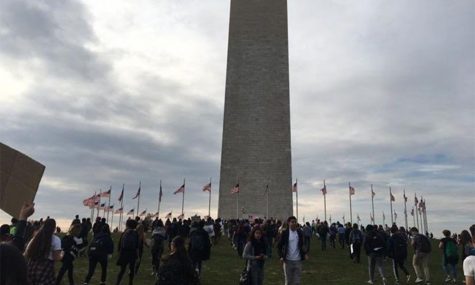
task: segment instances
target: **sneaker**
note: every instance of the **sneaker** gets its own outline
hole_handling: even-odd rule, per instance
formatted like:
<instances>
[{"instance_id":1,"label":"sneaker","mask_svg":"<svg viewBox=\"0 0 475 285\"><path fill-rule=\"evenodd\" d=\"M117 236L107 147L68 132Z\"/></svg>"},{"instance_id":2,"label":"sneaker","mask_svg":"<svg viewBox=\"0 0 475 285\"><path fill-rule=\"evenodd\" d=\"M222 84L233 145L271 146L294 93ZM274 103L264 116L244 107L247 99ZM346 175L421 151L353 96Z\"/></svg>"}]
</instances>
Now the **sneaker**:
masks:
<instances>
[{"instance_id":1,"label":"sneaker","mask_svg":"<svg viewBox=\"0 0 475 285\"><path fill-rule=\"evenodd\" d=\"M382 280L382 284L385 285L386 285L386 278L383 277Z\"/></svg>"},{"instance_id":2,"label":"sneaker","mask_svg":"<svg viewBox=\"0 0 475 285\"><path fill-rule=\"evenodd\" d=\"M408 283L409 282L411 278L411 275L406 275L406 279Z\"/></svg>"},{"instance_id":3,"label":"sneaker","mask_svg":"<svg viewBox=\"0 0 475 285\"><path fill-rule=\"evenodd\" d=\"M415 283L416 284L420 284L425 280L418 278L416 278Z\"/></svg>"},{"instance_id":4,"label":"sneaker","mask_svg":"<svg viewBox=\"0 0 475 285\"><path fill-rule=\"evenodd\" d=\"M427 280L426 285L431 285L431 283L432 282L428 281Z\"/></svg>"},{"instance_id":5,"label":"sneaker","mask_svg":"<svg viewBox=\"0 0 475 285\"><path fill-rule=\"evenodd\" d=\"M452 280L450 276L448 274L445 280L446 283L451 281Z\"/></svg>"},{"instance_id":6,"label":"sneaker","mask_svg":"<svg viewBox=\"0 0 475 285\"><path fill-rule=\"evenodd\" d=\"M374 282L372 280L368 280L367 283L370 284L374 284Z\"/></svg>"}]
</instances>

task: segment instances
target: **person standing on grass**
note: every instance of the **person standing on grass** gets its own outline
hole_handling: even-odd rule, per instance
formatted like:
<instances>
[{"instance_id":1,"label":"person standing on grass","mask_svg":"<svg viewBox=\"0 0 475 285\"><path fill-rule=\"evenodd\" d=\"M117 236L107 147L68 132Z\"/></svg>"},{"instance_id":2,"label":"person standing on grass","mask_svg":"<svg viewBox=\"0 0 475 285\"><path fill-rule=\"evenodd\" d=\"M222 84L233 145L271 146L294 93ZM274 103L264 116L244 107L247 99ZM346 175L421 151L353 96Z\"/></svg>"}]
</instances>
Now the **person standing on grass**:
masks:
<instances>
[{"instance_id":1,"label":"person standing on grass","mask_svg":"<svg viewBox=\"0 0 475 285\"><path fill-rule=\"evenodd\" d=\"M391 228L392 235L389 239L388 246L388 256L393 259L393 271L395 278L396 284L399 284L399 277L398 266L405 273L407 282L410 280L410 275L408 271L405 266L405 262L407 258L407 248L408 242L405 235L405 229L399 230L395 224Z\"/></svg>"},{"instance_id":2,"label":"person standing on grass","mask_svg":"<svg viewBox=\"0 0 475 285\"><path fill-rule=\"evenodd\" d=\"M94 274L96 266L99 263L101 267L101 285L105 285L106 283L108 263L108 259L112 254L114 245L111 236L110 227L105 223L100 230L94 236L89 247L88 257L89 259L89 266L88 271L83 284L87 285Z\"/></svg>"},{"instance_id":3,"label":"person standing on grass","mask_svg":"<svg viewBox=\"0 0 475 285\"><path fill-rule=\"evenodd\" d=\"M345 247L345 227L341 224L339 224L337 229L338 233L338 239L341 249L344 249Z\"/></svg>"},{"instance_id":4,"label":"person standing on grass","mask_svg":"<svg viewBox=\"0 0 475 285\"><path fill-rule=\"evenodd\" d=\"M247 260L247 269L250 273L251 279L251 285L262 285L264 278L264 267L265 259L267 259L267 245L266 241L263 236L263 233L260 227L256 226L251 232L249 236L248 241L245 246L243 253L243 258Z\"/></svg>"},{"instance_id":5,"label":"person standing on grass","mask_svg":"<svg viewBox=\"0 0 475 285\"><path fill-rule=\"evenodd\" d=\"M472 248L469 253L469 257L468 255L463 262L463 268L465 279L465 281L466 285L475 285L475 224L470 227L471 237L471 244Z\"/></svg>"},{"instance_id":6,"label":"person standing on grass","mask_svg":"<svg viewBox=\"0 0 475 285\"><path fill-rule=\"evenodd\" d=\"M302 261L308 259L307 253L304 249L304 242L302 230L298 228L297 220L296 217L292 216L287 219L288 229L284 230L282 233L278 243L278 254L283 265L283 269L285 278L285 285L300 285L302 266Z\"/></svg>"},{"instance_id":7,"label":"person standing on grass","mask_svg":"<svg viewBox=\"0 0 475 285\"><path fill-rule=\"evenodd\" d=\"M61 239L54 234L56 230L56 223L54 219L46 219L44 223L36 233L28 245L25 252L25 256L28 262L28 278L32 285L54 285L56 282L54 265L56 261L62 260Z\"/></svg>"},{"instance_id":8,"label":"person standing on grass","mask_svg":"<svg viewBox=\"0 0 475 285\"><path fill-rule=\"evenodd\" d=\"M429 261L431 250L431 244L429 239L425 235L419 234L417 227L413 227L410 232L412 237L411 244L414 247L413 265L417 277L415 281L416 284L421 284L424 282L423 273L425 276L426 284L430 284L430 276Z\"/></svg>"},{"instance_id":9,"label":"person standing on grass","mask_svg":"<svg viewBox=\"0 0 475 285\"><path fill-rule=\"evenodd\" d=\"M364 239L363 243L366 253L368 257L368 262L369 278L368 284L374 284L375 267L379 271L382 280L382 284L384 285L386 284L386 280L384 276L383 263L384 258L386 253L386 244L384 238L380 232L378 232L376 228L369 224L366 229L367 234Z\"/></svg>"},{"instance_id":10,"label":"person standing on grass","mask_svg":"<svg viewBox=\"0 0 475 285\"><path fill-rule=\"evenodd\" d=\"M129 269L129 285L133 285L133 281L135 274L135 264L138 257L139 247L139 237L136 231L137 221L132 219L128 219L126 223L126 229L121 236L119 242L118 246L119 256L117 263L118 266L120 266L120 270L118 274L116 285L120 285L124 274L128 265Z\"/></svg>"},{"instance_id":11,"label":"person standing on grass","mask_svg":"<svg viewBox=\"0 0 475 285\"><path fill-rule=\"evenodd\" d=\"M360 263L361 248L363 241L363 236L362 232L358 229L358 224L354 223L353 228L349 235L350 247L351 256L354 262L356 263Z\"/></svg>"},{"instance_id":12,"label":"person standing on grass","mask_svg":"<svg viewBox=\"0 0 475 285\"><path fill-rule=\"evenodd\" d=\"M165 241L167 240L166 231L163 224L162 220L160 218L156 224L156 225L152 233L152 240L151 253L152 259L153 273L156 277L158 274L158 272L160 264L160 260L163 254Z\"/></svg>"},{"instance_id":13,"label":"person standing on grass","mask_svg":"<svg viewBox=\"0 0 475 285\"><path fill-rule=\"evenodd\" d=\"M317 226L317 232L319 236L319 238L321 242L321 247L322 251L325 251L326 249L327 235L328 237L329 230L327 221L324 221L324 222Z\"/></svg>"},{"instance_id":14,"label":"person standing on grass","mask_svg":"<svg viewBox=\"0 0 475 285\"><path fill-rule=\"evenodd\" d=\"M306 222L302 230L304 235L304 241L305 249L308 253L310 250L310 245L312 234L312 229L309 222Z\"/></svg>"},{"instance_id":15,"label":"person standing on grass","mask_svg":"<svg viewBox=\"0 0 475 285\"><path fill-rule=\"evenodd\" d=\"M61 241L61 246L64 253L62 261L62 265L60 269L56 280L56 284L60 284L63 277L64 273L68 272L68 279L70 285L74 285L73 270L73 263L76 257L78 256L79 252L78 244L76 243L75 238L79 236L81 229L81 224L73 223L68 232L68 234L63 237Z\"/></svg>"}]
</instances>

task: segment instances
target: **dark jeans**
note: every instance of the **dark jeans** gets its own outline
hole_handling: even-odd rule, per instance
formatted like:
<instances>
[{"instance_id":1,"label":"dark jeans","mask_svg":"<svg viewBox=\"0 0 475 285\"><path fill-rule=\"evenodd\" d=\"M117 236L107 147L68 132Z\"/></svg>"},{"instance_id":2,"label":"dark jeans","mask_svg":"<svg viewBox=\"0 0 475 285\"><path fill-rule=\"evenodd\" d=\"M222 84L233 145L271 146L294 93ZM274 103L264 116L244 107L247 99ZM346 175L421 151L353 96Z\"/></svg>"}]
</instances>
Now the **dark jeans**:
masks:
<instances>
[{"instance_id":1,"label":"dark jeans","mask_svg":"<svg viewBox=\"0 0 475 285\"><path fill-rule=\"evenodd\" d=\"M351 256L354 262L359 263L360 263L361 247L361 243L356 242L352 244L353 248L353 254L352 252ZM350 251L351 253L351 248Z\"/></svg>"},{"instance_id":2,"label":"dark jeans","mask_svg":"<svg viewBox=\"0 0 475 285\"><path fill-rule=\"evenodd\" d=\"M343 250L345 247L345 238L344 234L338 234L338 240L341 247Z\"/></svg>"},{"instance_id":3,"label":"dark jeans","mask_svg":"<svg viewBox=\"0 0 475 285\"><path fill-rule=\"evenodd\" d=\"M310 251L310 247L311 235L310 237L306 236L304 236L304 243L306 247L306 251L308 252Z\"/></svg>"},{"instance_id":4,"label":"dark jeans","mask_svg":"<svg viewBox=\"0 0 475 285\"><path fill-rule=\"evenodd\" d=\"M107 255L102 255L104 256L89 256L89 268L88 273L85 279L84 283L89 283L89 282L93 275L94 274L97 263L99 263L101 267L101 283L105 283L107 275L107 271L108 259Z\"/></svg>"},{"instance_id":5,"label":"dark jeans","mask_svg":"<svg viewBox=\"0 0 475 285\"><path fill-rule=\"evenodd\" d=\"M395 277L397 281L399 280L399 276L398 267L404 272L406 276L410 274L409 273L404 264L405 263L405 259L393 259L393 270Z\"/></svg>"},{"instance_id":6,"label":"dark jeans","mask_svg":"<svg viewBox=\"0 0 475 285\"><path fill-rule=\"evenodd\" d=\"M63 277L67 270L68 273L68 276L69 284L72 285L74 284L73 271L73 260L63 259L61 268L60 269L57 276L56 284L60 284Z\"/></svg>"},{"instance_id":7,"label":"dark jeans","mask_svg":"<svg viewBox=\"0 0 475 285\"><path fill-rule=\"evenodd\" d=\"M337 247L336 246L335 242L336 238L336 236L331 235L330 238L330 246L333 248Z\"/></svg>"},{"instance_id":8,"label":"dark jeans","mask_svg":"<svg viewBox=\"0 0 475 285\"><path fill-rule=\"evenodd\" d=\"M119 285L121 284L121 281L127 267L128 264L129 268L129 285L133 285L133 281L135 274L135 267L136 259L130 259L128 262L120 265L120 272L119 272L116 284Z\"/></svg>"}]
</instances>

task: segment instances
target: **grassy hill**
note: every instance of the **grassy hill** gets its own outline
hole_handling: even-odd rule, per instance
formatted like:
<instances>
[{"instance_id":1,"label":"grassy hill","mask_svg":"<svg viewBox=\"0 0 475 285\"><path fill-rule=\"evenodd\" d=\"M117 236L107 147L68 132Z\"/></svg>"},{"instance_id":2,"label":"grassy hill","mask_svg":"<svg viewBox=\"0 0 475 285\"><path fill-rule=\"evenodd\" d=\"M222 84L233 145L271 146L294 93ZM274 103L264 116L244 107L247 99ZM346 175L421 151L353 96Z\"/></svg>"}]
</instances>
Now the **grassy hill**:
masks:
<instances>
[{"instance_id":1,"label":"grassy hill","mask_svg":"<svg viewBox=\"0 0 475 285\"><path fill-rule=\"evenodd\" d=\"M330 248L323 252L320 249L320 242L315 237L312 240L309 260L303 264L302 284L315 285L336 285L365 284L368 279L367 260L366 255L362 252L362 264L355 264L348 258L348 249L343 250L337 247L336 249ZM202 284L216 284L225 285L237 284L240 273L244 267L244 261L240 259L226 238L222 238L220 242L212 248L211 259L203 263ZM438 241L433 240L433 251L430 263L432 284L444 284L445 275L442 269L442 252L437 247ZM284 284L283 278L282 267L274 255L265 265L265 284L271 285L278 284ZM154 279L151 275L151 257L148 249L146 248L139 273L134 284L154 284ZM74 275L76 284L82 284L89 268L87 258L81 257L75 262ZM119 268L115 264L117 258L116 251L109 262L107 284L115 284ZM389 284L394 284L394 278L391 265L391 259L386 259L385 264L385 274ZM100 272L99 264L90 284L99 284ZM414 284L415 276L411 261L406 262L406 266L411 273L412 278L410 284ZM460 261L458 267L460 281L463 275ZM68 284L67 276L63 276L63 284ZM375 284L382 284L378 274ZM112 237L116 243L118 239L117 234ZM406 284L404 279L400 284ZM122 284L128 284L123 280ZM59 263L56 268L59 269Z\"/></svg>"}]
</instances>

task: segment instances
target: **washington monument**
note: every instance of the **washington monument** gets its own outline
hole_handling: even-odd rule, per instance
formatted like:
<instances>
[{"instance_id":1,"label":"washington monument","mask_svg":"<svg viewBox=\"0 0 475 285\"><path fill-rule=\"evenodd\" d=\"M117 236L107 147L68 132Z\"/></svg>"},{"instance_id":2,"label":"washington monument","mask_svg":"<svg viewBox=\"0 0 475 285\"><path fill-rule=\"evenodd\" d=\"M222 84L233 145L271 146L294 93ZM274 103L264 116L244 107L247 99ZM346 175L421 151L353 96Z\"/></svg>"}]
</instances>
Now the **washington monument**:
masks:
<instances>
[{"instance_id":1,"label":"washington monument","mask_svg":"<svg viewBox=\"0 0 475 285\"><path fill-rule=\"evenodd\" d=\"M287 0L231 0L225 99L218 216L222 218L240 218L252 216L286 218L293 213L291 185L292 183L290 129L288 45ZM231 189L239 184L239 193L231 194Z\"/></svg>"}]
</instances>

